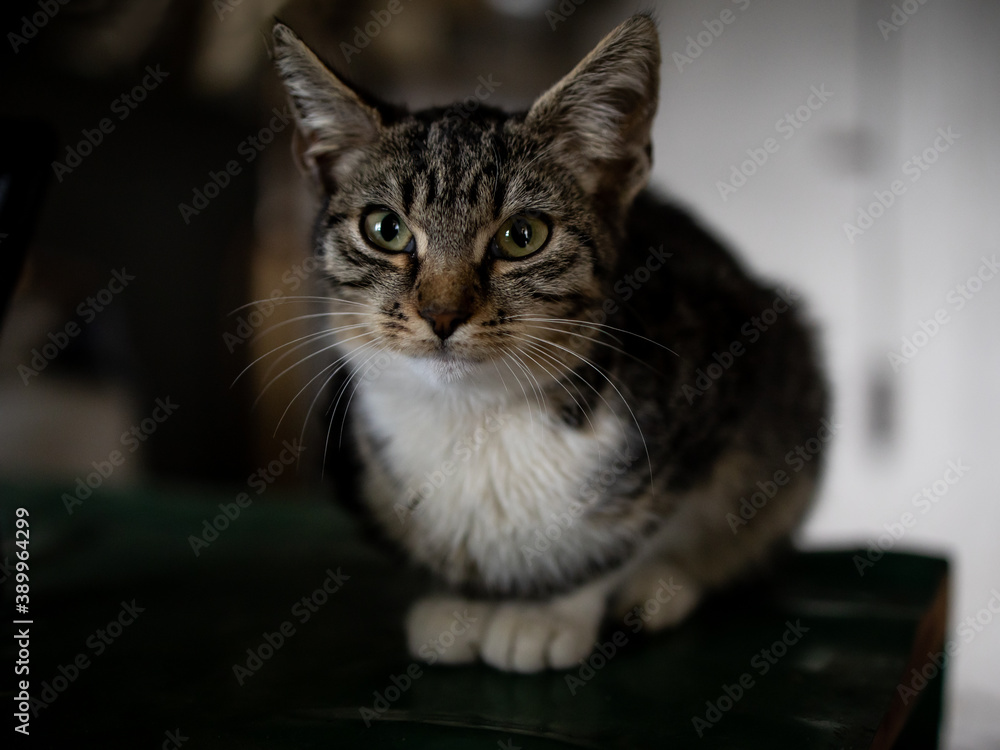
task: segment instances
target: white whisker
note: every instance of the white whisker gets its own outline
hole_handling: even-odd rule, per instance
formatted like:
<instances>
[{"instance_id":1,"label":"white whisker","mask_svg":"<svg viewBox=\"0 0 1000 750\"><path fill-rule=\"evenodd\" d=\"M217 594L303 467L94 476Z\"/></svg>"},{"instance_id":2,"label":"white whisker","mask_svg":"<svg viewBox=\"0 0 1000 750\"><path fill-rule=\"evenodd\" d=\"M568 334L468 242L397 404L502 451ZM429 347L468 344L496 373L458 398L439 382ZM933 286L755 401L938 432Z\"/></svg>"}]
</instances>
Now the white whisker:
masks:
<instances>
[{"instance_id":1,"label":"white whisker","mask_svg":"<svg viewBox=\"0 0 1000 750\"><path fill-rule=\"evenodd\" d=\"M587 420L596 435L596 428L592 421L590 416L584 407L570 391L557 374L552 372L543 364L529 354L526 350L522 349L521 352L533 360L557 383L563 388ZM539 346L530 342L523 342L528 346L539 356L544 357L551 362L566 369L567 371L572 372L573 371L553 355L546 352ZM573 384L581 398L583 397L578 388ZM599 455L600 458L600 444L598 443Z\"/></svg>"},{"instance_id":2,"label":"white whisker","mask_svg":"<svg viewBox=\"0 0 1000 750\"><path fill-rule=\"evenodd\" d=\"M266 392L277 380L290 371L308 360L325 352L335 348L340 344L344 344L370 334L369 331L349 338L342 341L336 342L304 357L284 370L268 382L254 401L252 407L255 408L257 404Z\"/></svg>"},{"instance_id":3,"label":"white whisker","mask_svg":"<svg viewBox=\"0 0 1000 750\"><path fill-rule=\"evenodd\" d=\"M323 368L308 381L291 399L277 422L274 433L276 434L283 420L294 403L303 392L314 382L332 368L336 368L325 381L323 387L318 390L316 396L311 403L306 415L306 422L313 407L326 386L339 371L349 363L352 356L362 349L373 344L375 342L365 342L358 349L343 355ZM305 421L299 438L304 437L305 427Z\"/></svg>"},{"instance_id":4,"label":"white whisker","mask_svg":"<svg viewBox=\"0 0 1000 750\"><path fill-rule=\"evenodd\" d=\"M658 374L662 375L664 374L647 363L624 349L612 345L595 338L578 333L554 328L548 326L532 325L530 327L554 332L584 339L596 345L603 346L619 353L624 356L629 358ZM616 341L622 342L614 336Z\"/></svg>"},{"instance_id":5,"label":"white whisker","mask_svg":"<svg viewBox=\"0 0 1000 750\"><path fill-rule=\"evenodd\" d=\"M528 408L529 424L532 430L534 428L532 415L530 407L530 401L523 383L511 367L508 360L509 354L505 352L502 354L503 362L515 379L521 389L524 396L525 402Z\"/></svg>"},{"instance_id":6,"label":"white whisker","mask_svg":"<svg viewBox=\"0 0 1000 750\"><path fill-rule=\"evenodd\" d=\"M244 309L258 305L267 303L276 304L286 304L297 301L336 302L361 306L371 310L375 307L368 303L364 303L332 297L309 295L293 295L270 298L265 298L251 301L239 306L228 313L228 315L233 315Z\"/></svg>"},{"instance_id":7,"label":"white whisker","mask_svg":"<svg viewBox=\"0 0 1000 750\"><path fill-rule=\"evenodd\" d=\"M515 351L508 351L507 354L513 358L514 363L519 366L528 379L529 384L532 388L534 394L540 418L544 414L546 410L541 403L544 396L540 385L534 375ZM529 415L530 413L530 400L529 403Z\"/></svg>"},{"instance_id":8,"label":"white whisker","mask_svg":"<svg viewBox=\"0 0 1000 750\"><path fill-rule=\"evenodd\" d=\"M640 334L617 327L586 321L580 321L562 318L532 318L525 316L511 316L509 320L517 320L537 322L564 323L594 328L602 331L609 330L619 332L637 338L660 348L676 356L680 357L675 351L654 340ZM617 337L611 337L622 343ZM612 334L604 334L610 336Z\"/></svg>"},{"instance_id":9,"label":"white whisker","mask_svg":"<svg viewBox=\"0 0 1000 750\"><path fill-rule=\"evenodd\" d=\"M358 367L354 371L355 374L364 368L364 371L358 379L352 392L344 408L344 418L342 418L340 431L338 441L338 449L342 447L344 430L346 425L346 416L354 397L370 371L375 365L375 363L369 364L382 350L377 350L372 354Z\"/></svg>"},{"instance_id":10,"label":"white whisker","mask_svg":"<svg viewBox=\"0 0 1000 750\"><path fill-rule=\"evenodd\" d=\"M265 380L279 365L279 363L291 356L294 352L306 347L315 340L339 334L346 331L366 328L368 324L351 324L353 325L343 326L306 335L301 338L308 339L277 357L270 363L262 376ZM269 353L273 354L278 349L274 349Z\"/></svg>"},{"instance_id":11,"label":"white whisker","mask_svg":"<svg viewBox=\"0 0 1000 750\"><path fill-rule=\"evenodd\" d=\"M273 331L296 322L312 319L319 318L342 316L359 316L365 314L361 312L329 312L308 314L296 316L282 321L271 326L257 333L254 340L259 340L260 338Z\"/></svg>"},{"instance_id":12,"label":"white whisker","mask_svg":"<svg viewBox=\"0 0 1000 750\"><path fill-rule=\"evenodd\" d=\"M620 417L617 412L598 389L585 378L553 355L548 353L549 357L563 365L569 373L573 375L591 389L594 393L604 404L610 413L614 415L623 436L627 439L627 435ZM539 349L543 348L537 344L522 340L520 345L535 347Z\"/></svg>"},{"instance_id":13,"label":"white whisker","mask_svg":"<svg viewBox=\"0 0 1000 750\"><path fill-rule=\"evenodd\" d=\"M306 340L311 340L338 333L348 327L340 327L311 333L290 341L281 344L273 348L256 358L241 371L234 380L232 386L252 367L262 360L274 354L280 350ZM280 361L289 353L287 351L286 354L279 357L278 361ZM266 378L270 370L269 370L262 376ZM296 347L290 351L295 351L302 347Z\"/></svg>"},{"instance_id":14,"label":"white whisker","mask_svg":"<svg viewBox=\"0 0 1000 750\"><path fill-rule=\"evenodd\" d=\"M553 346L579 359L593 369L604 378L615 391L621 399L623 404L629 412L635 424L641 440L642 440L649 471L651 488L654 481L651 459L646 441L640 425L631 407L628 403L624 396L608 375L602 371L602 369L585 357L567 348L553 342L526 334L522 334L525 336L541 343L547 346Z\"/></svg>"}]
</instances>

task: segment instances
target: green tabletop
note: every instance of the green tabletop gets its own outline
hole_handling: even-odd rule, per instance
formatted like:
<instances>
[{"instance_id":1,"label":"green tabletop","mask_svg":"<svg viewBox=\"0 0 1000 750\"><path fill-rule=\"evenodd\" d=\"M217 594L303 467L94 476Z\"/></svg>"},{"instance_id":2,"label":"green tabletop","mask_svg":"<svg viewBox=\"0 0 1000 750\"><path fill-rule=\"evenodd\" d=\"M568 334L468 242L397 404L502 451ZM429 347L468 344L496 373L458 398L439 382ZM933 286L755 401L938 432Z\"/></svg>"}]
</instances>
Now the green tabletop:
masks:
<instances>
[{"instance_id":1,"label":"green tabletop","mask_svg":"<svg viewBox=\"0 0 1000 750\"><path fill-rule=\"evenodd\" d=\"M323 497L270 494L239 506L236 492L216 494L182 488L118 493L103 489L67 510L63 488L2 485L0 494L6 577L17 549L12 542L16 507L29 509L30 530L30 690L34 703L26 747L273 748L423 747L446 748L810 748L935 747L943 667L926 668L926 653L940 651L948 565L941 559L888 553L858 573L858 550L798 553L777 564L773 577L718 595L677 630L653 635L643 632L640 618L607 623L596 652L577 669L528 676L504 674L482 666L427 666L408 657L401 622L407 606L431 582L363 540L354 519ZM13 577L5 583L4 620L15 620ZM888 742L905 719L908 723L896 745ZM5 656L18 655L8 637Z\"/></svg>"}]
</instances>

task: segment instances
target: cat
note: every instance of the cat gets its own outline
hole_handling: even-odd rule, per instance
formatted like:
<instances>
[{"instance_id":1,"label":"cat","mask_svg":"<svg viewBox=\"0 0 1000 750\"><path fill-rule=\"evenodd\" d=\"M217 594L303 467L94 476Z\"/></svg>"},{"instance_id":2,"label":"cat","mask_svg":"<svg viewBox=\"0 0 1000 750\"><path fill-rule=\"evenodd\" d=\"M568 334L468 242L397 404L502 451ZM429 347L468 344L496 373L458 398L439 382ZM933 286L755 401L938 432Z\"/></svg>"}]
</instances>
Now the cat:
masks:
<instances>
[{"instance_id":1,"label":"cat","mask_svg":"<svg viewBox=\"0 0 1000 750\"><path fill-rule=\"evenodd\" d=\"M502 670L526 673L574 666L592 651L604 619L638 611L650 632L682 622L708 593L762 566L801 520L815 492L821 458L810 446L826 441L827 390L810 330L801 321L795 292L760 284L687 213L650 193L651 127L658 100L660 53L655 21L642 13L626 20L525 112L510 113L483 104L471 114L440 107L410 113L349 85L280 21L273 28L274 60L296 118L296 158L323 203L314 229L330 301L330 330L347 378L335 395L347 422L345 443L357 453L362 502L384 535L443 583L442 591L415 602L406 617L407 642L414 658L443 663L484 662ZM448 631L448 649L427 649Z\"/></svg>"}]
</instances>

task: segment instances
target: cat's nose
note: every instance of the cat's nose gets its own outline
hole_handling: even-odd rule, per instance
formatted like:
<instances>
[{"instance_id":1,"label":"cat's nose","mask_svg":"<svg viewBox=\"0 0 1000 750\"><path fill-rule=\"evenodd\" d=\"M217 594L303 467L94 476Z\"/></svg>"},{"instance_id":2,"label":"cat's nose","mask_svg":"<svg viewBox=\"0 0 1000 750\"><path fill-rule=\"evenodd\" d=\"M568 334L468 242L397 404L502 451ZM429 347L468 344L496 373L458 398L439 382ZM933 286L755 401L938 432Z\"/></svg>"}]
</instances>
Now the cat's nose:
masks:
<instances>
[{"instance_id":1,"label":"cat's nose","mask_svg":"<svg viewBox=\"0 0 1000 750\"><path fill-rule=\"evenodd\" d=\"M435 334L443 341L450 337L461 324L470 318L470 314L466 311L454 309L443 309L428 307L419 311L420 316L430 324Z\"/></svg>"}]
</instances>

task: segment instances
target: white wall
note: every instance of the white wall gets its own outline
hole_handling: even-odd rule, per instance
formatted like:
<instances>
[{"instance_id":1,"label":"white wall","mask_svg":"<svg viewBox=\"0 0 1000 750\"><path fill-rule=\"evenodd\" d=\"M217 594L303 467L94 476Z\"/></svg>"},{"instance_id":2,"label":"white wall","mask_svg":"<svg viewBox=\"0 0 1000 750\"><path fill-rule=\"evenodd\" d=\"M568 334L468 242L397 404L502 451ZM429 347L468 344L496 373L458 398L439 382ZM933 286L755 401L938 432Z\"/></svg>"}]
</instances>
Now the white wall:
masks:
<instances>
[{"instance_id":1,"label":"white wall","mask_svg":"<svg viewBox=\"0 0 1000 750\"><path fill-rule=\"evenodd\" d=\"M836 393L836 419L844 425L831 456L822 497L802 537L811 546L865 542L910 511L914 523L894 548L946 553L954 564L952 626L980 611L1000 587L1000 401L997 376L1000 372L1000 272L960 309L947 295L981 267L980 256L1000 257L1000 211L996 186L1000 171L1000 4L958 0L897 3L916 10L898 30L879 30L878 19L891 19L892 3L713 0L709 2L661 2L657 9L665 60L655 147L657 184L670 190L737 246L755 269L801 288L822 331L829 371ZM999 615L958 652L949 677L949 748L1000 747L1000 619ZM779 147L744 185L723 200L716 185L769 136ZM898 178L906 189L870 228L850 242L843 226ZM887 356L943 307L948 320L917 355L894 371ZM788 140L774 128L777 120L807 101L813 85L833 93ZM727 8L732 22L691 63L671 59ZM971 467L934 505L914 505L914 496L944 476L950 459ZM939 127L960 135L914 183L911 156L933 146ZM888 432L873 432L870 387L881 380L891 395Z\"/></svg>"}]
</instances>

